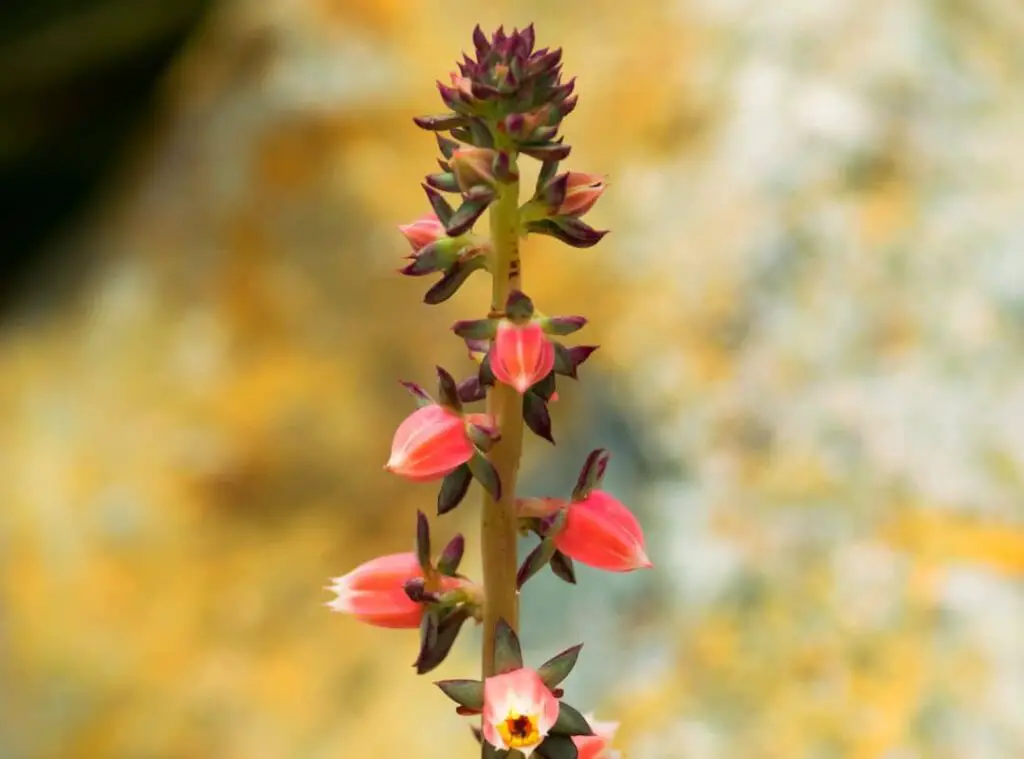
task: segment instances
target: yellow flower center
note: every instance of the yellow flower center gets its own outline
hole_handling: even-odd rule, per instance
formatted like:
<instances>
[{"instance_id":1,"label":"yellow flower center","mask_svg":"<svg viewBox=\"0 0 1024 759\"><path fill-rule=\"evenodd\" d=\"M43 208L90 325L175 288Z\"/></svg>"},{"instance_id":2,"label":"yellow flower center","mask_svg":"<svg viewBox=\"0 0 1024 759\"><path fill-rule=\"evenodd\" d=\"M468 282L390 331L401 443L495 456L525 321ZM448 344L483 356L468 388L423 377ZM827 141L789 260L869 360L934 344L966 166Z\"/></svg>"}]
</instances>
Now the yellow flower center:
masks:
<instances>
[{"instance_id":1,"label":"yellow flower center","mask_svg":"<svg viewBox=\"0 0 1024 759\"><path fill-rule=\"evenodd\" d=\"M497 729L506 744L510 748L520 748L534 746L542 740L537 725L536 717L532 715L522 715L514 713L510 713L505 720L497 725Z\"/></svg>"}]
</instances>

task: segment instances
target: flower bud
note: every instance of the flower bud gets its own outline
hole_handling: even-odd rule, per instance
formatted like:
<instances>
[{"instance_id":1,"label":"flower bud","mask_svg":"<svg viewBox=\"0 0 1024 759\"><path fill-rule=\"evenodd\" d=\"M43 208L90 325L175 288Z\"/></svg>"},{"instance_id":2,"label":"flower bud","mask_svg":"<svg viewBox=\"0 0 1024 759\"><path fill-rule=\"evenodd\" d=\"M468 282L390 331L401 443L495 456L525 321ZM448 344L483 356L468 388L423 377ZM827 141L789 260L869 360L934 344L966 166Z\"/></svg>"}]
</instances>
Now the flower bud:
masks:
<instances>
[{"instance_id":1,"label":"flower bud","mask_svg":"<svg viewBox=\"0 0 1024 759\"><path fill-rule=\"evenodd\" d=\"M619 501L602 490L594 489L583 499L569 503L567 507L564 526L554 537L556 548L569 557L589 566L611 572L627 572L653 566L646 553L643 532L635 516Z\"/></svg>"},{"instance_id":2,"label":"flower bud","mask_svg":"<svg viewBox=\"0 0 1024 759\"><path fill-rule=\"evenodd\" d=\"M595 720L592 713L586 713L584 717L594 732L593 736L573 736L572 741L576 745L578 753L578 759L616 759L620 756L619 752L610 749L610 744L619 726L619 722L604 722Z\"/></svg>"},{"instance_id":3,"label":"flower bud","mask_svg":"<svg viewBox=\"0 0 1024 759\"><path fill-rule=\"evenodd\" d=\"M388 628L415 628L419 626L424 612L424 607L410 598L404 586L411 581L423 581L423 573L415 552L408 552L377 557L361 565L346 575L332 579L332 585L326 588L337 594L337 598L326 605L334 611L353 615L367 624ZM448 590L459 587L460 580L443 576L440 580L443 589Z\"/></svg>"},{"instance_id":4,"label":"flower bud","mask_svg":"<svg viewBox=\"0 0 1024 759\"><path fill-rule=\"evenodd\" d=\"M579 217L590 210L606 189L607 185L603 177L599 175L579 172L568 172L565 195L555 215Z\"/></svg>"},{"instance_id":5,"label":"flower bud","mask_svg":"<svg viewBox=\"0 0 1024 759\"><path fill-rule=\"evenodd\" d=\"M514 387L520 394L524 393L533 385L548 376L554 367L555 355L554 346L548 339L539 323L535 321L520 325L504 320L498 325L490 358L491 369L496 379L504 384Z\"/></svg>"},{"instance_id":6,"label":"flower bud","mask_svg":"<svg viewBox=\"0 0 1024 759\"><path fill-rule=\"evenodd\" d=\"M469 147L455 150L450 161L450 165L462 192L467 192L473 188L482 185L494 188L496 181L493 170L494 162L498 155L496 151L487 148Z\"/></svg>"},{"instance_id":7,"label":"flower bud","mask_svg":"<svg viewBox=\"0 0 1024 759\"><path fill-rule=\"evenodd\" d=\"M412 481L423 482L441 479L472 458L475 452L467 431L466 422L461 415L438 404L430 404L417 409L400 424L394 435L390 456L385 469Z\"/></svg>"},{"instance_id":8,"label":"flower bud","mask_svg":"<svg viewBox=\"0 0 1024 759\"><path fill-rule=\"evenodd\" d=\"M527 759L542 742L558 719L560 707L559 701L545 685L536 671L528 668L520 668L488 678L484 681L483 736L486 741L499 750L518 749Z\"/></svg>"},{"instance_id":9,"label":"flower bud","mask_svg":"<svg viewBox=\"0 0 1024 759\"><path fill-rule=\"evenodd\" d=\"M412 223L398 226L398 228L410 244L414 253L417 253L427 246L445 236L445 228L435 213L428 213Z\"/></svg>"}]
</instances>

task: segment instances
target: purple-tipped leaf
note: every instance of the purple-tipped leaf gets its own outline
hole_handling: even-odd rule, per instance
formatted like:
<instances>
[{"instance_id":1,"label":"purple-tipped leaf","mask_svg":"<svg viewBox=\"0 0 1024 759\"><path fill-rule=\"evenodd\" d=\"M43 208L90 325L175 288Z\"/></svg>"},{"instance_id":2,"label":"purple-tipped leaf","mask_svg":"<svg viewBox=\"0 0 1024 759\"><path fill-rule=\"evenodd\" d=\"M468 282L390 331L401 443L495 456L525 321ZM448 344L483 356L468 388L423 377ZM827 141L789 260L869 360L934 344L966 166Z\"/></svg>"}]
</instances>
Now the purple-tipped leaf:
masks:
<instances>
[{"instance_id":1,"label":"purple-tipped leaf","mask_svg":"<svg viewBox=\"0 0 1024 759\"><path fill-rule=\"evenodd\" d=\"M431 552L430 529L429 522L425 514L421 511L417 511L416 546L416 556L424 575L428 575L432 569L431 562Z\"/></svg>"},{"instance_id":2,"label":"purple-tipped leaf","mask_svg":"<svg viewBox=\"0 0 1024 759\"><path fill-rule=\"evenodd\" d=\"M424 190L435 214L443 225L447 225L454 212L453 208L443 196L435 189L426 184L421 184Z\"/></svg>"},{"instance_id":3,"label":"purple-tipped leaf","mask_svg":"<svg viewBox=\"0 0 1024 759\"><path fill-rule=\"evenodd\" d=\"M523 658L518 636L505 619L498 619L495 630L494 653L494 664L497 674L503 674L523 667Z\"/></svg>"},{"instance_id":4,"label":"purple-tipped leaf","mask_svg":"<svg viewBox=\"0 0 1024 759\"><path fill-rule=\"evenodd\" d=\"M485 268L486 263L481 255L467 260L463 260L456 263L445 273L443 277L428 290L424 297L424 302L430 305L436 305L450 299L464 283L473 272Z\"/></svg>"},{"instance_id":5,"label":"purple-tipped leaf","mask_svg":"<svg viewBox=\"0 0 1024 759\"><path fill-rule=\"evenodd\" d=\"M520 152L533 158L543 161L554 160L561 161L568 157L571 152L571 146L554 142L541 142L535 143L524 144L520 146Z\"/></svg>"},{"instance_id":6,"label":"purple-tipped leaf","mask_svg":"<svg viewBox=\"0 0 1024 759\"><path fill-rule=\"evenodd\" d=\"M556 551L551 560L550 565L552 570L555 575L567 583L575 585L576 583L575 569L572 559L559 551Z\"/></svg>"},{"instance_id":7,"label":"purple-tipped leaf","mask_svg":"<svg viewBox=\"0 0 1024 759\"><path fill-rule=\"evenodd\" d=\"M459 384L458 390L461 401L465 404L481 401L485 399L486 395L486 391L480 383L478 376L471 376Z\"/></svg>"},{"instance_id":8,"label":"purple-tipped leaf","mask_svg":"<svg viewBox=\"0 0 1024 759\"><path fill-rule=\"evenodd\" d=\"M502 491L499 477L497 471L488 459L481 452L476 452L469 461L468 465L474 477L490 495L495 500L500 500Z\"/></svg>"},{"instance_id":9,"label":"purple-tipped leaf","mask_svg":"<svg viewBox=\"0 0 1024 759\"><path fill-rule=\"evenodd\" d=\"M488 319L479 319L475 320L461 320L456 322L452 327L452 331L458 336L465 339L482 340L489 340L494 338L497 328L497 324L496 320Z\"/></svg>"},{"instance_id":10,"label":"purple-tipped leaf","mask_svg":"<svg viewBox=\"0 0 1024 759\"><path fill-rule=\"evenodd\" d=\"M550 236L573 247L582 248L592 247L601 241L608 232L594 229L581 220L573 217L553 217L526 222L526 232Z\"/></svg>"},{"instance_id":11,"label":"purple-tipped leaf","mask_svg":"<svg viewBox=\"0 0 1024 759\"><path fill-rule=\"evenodd\" d=\"M482 681L464 679L441 680L435 683L447 697L461 706L475 710L482 710L484 701L484 685Z\"/></svg>"},{"instance_id":12,"label":"purple-tipped leaf","mask_svg":"<svg viewBox=\"0 0 1024 759\"><path fill-rule=\"evenodd\" d=\"M508 296L505 306L505 312L507 316L511 321L519 323L524 323L530 320L534 313L534 306L532 301L526 294L521 291L516 289L511 291Z\"/></svg>"},{"instance_id":13,"label":"purple-tipped leaf","mask_svg":"<svg viewBox=\"0 0 1024 759\"><path fill-rule=\"evenodd\" d=\"M582 468L572 495L572 501L580 501L587 497L593 489L600 487L610 459L610 453L604 449L596 449L589 454Z\"/></svg>"},{"instance_id":14,"label":"purple-tipped leaf","mask_svg":"<svg viewBox=\"0 0 1024 759\"><path fill-rule=\"evenodd\" d=\"M425 130L432 131L445 131L462 126L468 123L468 117L455 113L426 116L420 116L413 119L416 125Z\"/></svg>"},{"instance_id":15,"label":"purple-tipped leaf","mask_svg":"<svg viewBox=\"0 0 1024 759\"><path fill-rule=\"evenodd\" d=\"M441 172L427 175L424 180L428 186L440 191L450 193L460 193L460 188L454 173L448 172Z\"/></svg>"},{"instance_id":16,"label":"purple-tipped leaf","mask_svg":"<svg viewBox=\"0 0 1024 759\"><path fill-rule=\"evenodd\" d=\"M559 715L555 724L551 729L551 733L556 735L571 736L589 736L594 734L591 727L585 718L573 707L563 701L560 705Z\"/></svg>"},{"instance_id":17,"label":"purple-tipped leaf","mask_svg":"<svg viewBox=\"0 0 1024 759\"><path fill-rule=\"evenodd\" d=\"M538 395L531 390L523 395L523 416L526 426L535 434L555 445L552 432L552 424L549 410L546 402Z\"/></svg>"},{"instance_id":18,"label":"purple-tipped leaf","mask_svg":"<svg viewBox=\"0 0 1024 759\"><path fill-rule=\"evenodd\" d=\"M542 327L546 334L554 336L566 336L575 333L584 327L588 321L584 316L560 316L546 318L541 321Z\"/></svg>"},{"instance_id":19,"label":"purple-tipped leaf","mask_svg":"<svg viewBox=\"0 0 1024 759\"><path fill-rule=\"evenodd\" d=\"M446 231L449 236L456 237L468 232L494 199L493 189L480 187L478 188L487 190L485 194L478 193L472 198L468 192L464 198L463 202L451 217L446 225Z\"/></svg>"},{"instance_id":20,"label":"purple-tipped leaf","mask_svg":"<svg viewBox=\"0 0 1024 759\"><path fill-rule=\"evenodd\" d=\"M427 647L422 647L419 655L414 665L418 674L424 674L434 669L442 663L449 653L463 625L470 615L467 609L460 607L449 612L438 622L432 645Z\"/></svg>"},{"instance_id":21,"label":"purple-tipped leaf","mask_svg":"<svg viewBox=\"0 0 1024 759\"><path fill-rule=\"evenodd\" d=\"M458 413L461 413L462 407L457 388L457 384L451 374L442 367L437 365L436 370L438 381L438 396L440 404Z\"/></svg>"},{"instance_id":22,"label":"purple-tipped leaf","mask_svg":"<svg viewBox=\"0 0 1024 759\"><path fill-rule=\"evenodd\" d=\"M463 464L443 478L437 498L437 512L439 516L449 512L456 508L463 500L473 479L471 470L467 464Z\"/></svg>"},{"instance_id":23,"label":"purple-tipped leaf","mask_svg":"<svg viewBox=\"0 0 1024 759\"><path fill-rule=\"evenodd\" d=\"M457 572L465 551L465 538L460 532L452 538L445 547L438 560L437 567L438 571L444 575L453 577L457 575Z\"/></svg>"},{"instance_id":24,"label":"purple-tipped leaf","mask_svg":"<svg viewBox=\"0 0 1024 759\"><path fill-rule=\"evenodd\" d=\"M435 405L436 401L432 397L424 388L416 383L408 381L400 381L400 384L415 398L417 407L420 408L431 405Z\"/></svg>"},{"instance_id":25,"label":"purple-tipped leaf","mask_svg":"<svg viewBox=\"0 0 1024 759\"><path fill-rule=\"evenodd\" d=\"M553 541L545 539L540 542L526 557L517 572L517 589L521 590L527 581L548 565L555 550Z\"/></svg>"},{"instance_id":26,"label":"purple-tipped leaf","mask_svg":"<svg viewBox=\"0 0 1024 759\"><path fill-rule=\"evenodd\" d=\"M537 672L540 678L549 689L553 690L569 675L576 664L583 644L581 643L564 650L547 661L538 668Z\"/></svg>"}]
</instances>

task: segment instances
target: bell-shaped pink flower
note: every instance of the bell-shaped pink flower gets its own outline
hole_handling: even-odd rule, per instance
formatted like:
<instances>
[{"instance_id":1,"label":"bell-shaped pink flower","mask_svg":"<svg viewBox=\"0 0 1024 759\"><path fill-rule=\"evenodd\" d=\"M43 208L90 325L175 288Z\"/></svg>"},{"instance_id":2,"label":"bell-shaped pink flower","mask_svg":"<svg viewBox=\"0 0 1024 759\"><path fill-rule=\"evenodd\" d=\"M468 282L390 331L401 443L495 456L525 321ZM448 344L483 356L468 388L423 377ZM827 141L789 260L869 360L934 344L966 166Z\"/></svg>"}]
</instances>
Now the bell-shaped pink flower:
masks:
<instances>
[{"instance_id":1,"label":"bell-shaped pink flower","mask_svg":"<svg viewBox=\"0 0 1024 759\"><path fill-rule=\"evenodd\" d=\"M325 605L333 610L342 613L350 614L371 625L388 628L417 628L420 624L424 610L422 605L411 600L403 588L408 580L424 577L415 553L410 552L381 556L364 563L346 575L332 579L332 585L325 588L336 593L338 597ZM459 587L460 582L457 578L441 577L442 589L449 590Z\"/></svg>"},{"instance_id":2,"label":"bell-shaped pink flower","mask_svg":"<svg viewBox=\"0 0 1024 759\"><path fill-rule=\"evenodd\" d=\"M399 229L410 244L414 253L418 253L422 249L446 235L445 227L434 213L428 213L411 223L404 225L399 225Z\"/></svg>"},{"instance_id":3,"label":"bell-shaped pink flower","mask_svg":"<svg viewBox=\"0 0 1024 759\"><path fill-rule=\"evenodd\" d=\"M590 210L606 189L607 185L604 177L600 175L578 172L568 172L565 196L556 213L560 215L577 217L581 216Z\"/></svg>"},{"instance_id":4,"label":"bell-shaped pink flower","mask_svg":"<svg viewBox=\"0 0 1024 759\"><path fill-rule=\"evenodd\" d=\"M619 752L611 749L610 744L619 726L619 722L604 722L595 720L591 712L583 715L595 735L589 736L573 736L572 739L578 750L578 759L616 759L620 756Z\"/></svg>"},{"instance_id":5,"label":"bell-shaped pink flower","mask_svg":"<svg viewBox=\"0 0 1024 759\"><path fill-rule=\"evenodd\" d=\"M585 499L567 504L564 527L554 538L556 548L571 558L594 568L615 572L627 572L653 566L646 553L643 532L635 516L619 501L604 491L594 489Z\"/></svg>"},{"instance_id":6,"label":"bell-shaped pink flower","mask_svg":"<svg viewBox=\"0 0 1024 759\"><path fill-rule=\"evenodd\" d=\"M501 383L514 387L520 394L524 393L532 386L546 377L553 370L555 359L555 349L538 322L534 321L521 325L505 320L498 325L491 355L491 368L494 375Z\"/></svg>"},{"instance_id":7,"label":"bell-shaped pink flower","mask_svg":"<svg viewBox=\"0 0 1024 759\"><path fill-rule=\"evenodd\" d=\"M436 403L419 408L404 420L397 429L393 439L390 456L385 469L412 481L423 482L441 479L472 458L475 450L466 430L467 421L473 421Z\"/></svg>"},{"instance_id":8,"label":"bell-shaped pink flower","mask_svg":"<svg viewBox=\"0 0 1024 759\"><path fill-rule=\"evenodd\" d=\"M558 719L560 706L558 700L544 684L536 671L528 668L522 668L488 678L484 682L483 738L498 749L517 749L527 758L538 747Z\"/></svg>"}]
</instances>

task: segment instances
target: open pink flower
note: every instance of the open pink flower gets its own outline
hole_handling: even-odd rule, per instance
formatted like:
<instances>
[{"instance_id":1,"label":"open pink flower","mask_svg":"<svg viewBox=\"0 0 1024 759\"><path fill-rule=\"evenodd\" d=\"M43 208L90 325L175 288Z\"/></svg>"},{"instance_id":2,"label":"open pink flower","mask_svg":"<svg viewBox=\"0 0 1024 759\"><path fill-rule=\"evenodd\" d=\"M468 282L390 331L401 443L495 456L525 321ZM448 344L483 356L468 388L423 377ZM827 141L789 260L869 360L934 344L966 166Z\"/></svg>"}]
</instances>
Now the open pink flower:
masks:
<instances>
[{"instance_id":1,"label":"open pink flower","mask_svg":"<svg viewBox=\"0 0 1024 759\"><path fill-rule=\"evenodd\" d=\"M532 386L546 377L554 368L555 354L554 347L543 331L541 325L533 320L521 326L506 320L498 325L491 355L491 368L494 375L501 383L514 387L520 394L524 393Z\"/></svg>"},{"instance_id":2,"label":"open pink flower","mask_svg":"<svg viewBox=\"0 0 1024 759\"><path fill-rule=\"evenodd\" d=\"M446 235L445 227L434 213L428 213L410 224L400 225L399 229L410 244L414 254Z\"/></svg>"},{"instance_id":3,"label":"open pink flower","mask_svg":"<svg viewBox=\"0 0 1024 759\"><path fill-rule=\"evenodd\" d=\"M567 504L565 526L554 538L556 548L571 558L594 568L615 572L627 572L653 566L646 553L642 530L635 516L619 501L604 491L594 489L585 499Z\"/></svg>"},{"instance_id":4,"label":"open pink flower","mask_svg":"<svg viewBox=\"0 0 1024 759\"><path fill-rule=\"evenodd\" d=\"M400 424L394 435L390 457L384 468L411 481L423 482L441 479L474 456L475 449L467 433L466 425L480 415L469 415L465 417L436 403L417 409Z\"/></svg>"},{"instance_id":5,"label":"open pink flower","mask_svg":"<svg viewBox=\"0 0 1024 759\"><path fill-rule=\"evenodd\" d=\"M595 720L592 713L587 713L584 717L594 732L594 736L573 736L572 739L578 749L578 759L616 759L620 756L619 752L610 749L610 744L619 726L619 722L604 722Z\"/></svg>"},{"instance_id":6,"label":"open pink flower","mask_svg":"<svg viewBox=\"0 0 1024 759\"><path fill-rule=\"evenodd\" d=\"M607 185L603 176L599 175L580 172L568 172L565 197L557 210L558 215L578 217L590 210L606 189Z\"/></svg>"},{"instance_id":7,"label":"open pink flower","mask_svg":"<svg viewBox=\"0 0 1024 759\"><path fill-rule=\"evenodd\" d=\"M483 737L489 743L499 749L517 749L527 758L538 747L558 719L560 706L558 700L544 684L536 671L528 668L521 668L507 673L487 678L484 684Z\"/></svg>"},{"instance_id":8,"label":"open pink flower","mask_svg":"<svg viewBox=\"0 0 1024 759\"><path fill-rule=\"evenodd\" d=\"M411 600L405 592L404 585L409 580L424 577L415 553L410 552L380 556L365 563L343 576L332 579L332 585L325 588L336 593L338 597L325 605L333 610L342 613L351 614L367 624L388 628L415 628L419 626L424 612L423 606ZM461 582L456 578L441 577L442 589L447 590L457 588Z\"/></svg>"}]
</instances>

